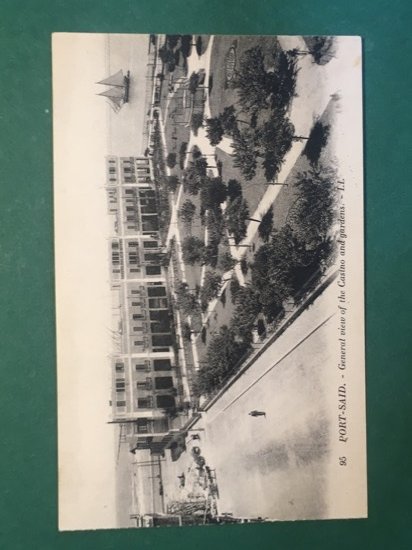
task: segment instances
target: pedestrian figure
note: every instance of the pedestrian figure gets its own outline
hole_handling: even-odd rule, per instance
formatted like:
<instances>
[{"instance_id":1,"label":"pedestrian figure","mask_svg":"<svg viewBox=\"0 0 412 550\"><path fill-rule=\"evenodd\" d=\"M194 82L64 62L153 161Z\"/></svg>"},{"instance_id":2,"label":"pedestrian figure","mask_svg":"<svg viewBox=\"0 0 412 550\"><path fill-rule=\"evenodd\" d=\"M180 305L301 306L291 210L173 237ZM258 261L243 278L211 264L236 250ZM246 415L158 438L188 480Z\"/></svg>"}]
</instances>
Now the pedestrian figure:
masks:
<instances>
[{"instance_id":1,"label":"pedestrian figure","mask_svg":"<svg viewBox=\"0 0 412 550\"><path fill-rule=\"evenodd\" d=\"M263 416L266 418L266 413L263 411L253 410L247 414L254 417Z\"/></svg>"},{"instance_id":2,"label":"pedestrian figure","mask_svg":"<svg viewBox=\"0 0 412 550\"><path fill-rule=\"evenodd\" d=\"M185 485L185 474L183 473L179 476L177 476L180 481L179 485L180 487L184 487Z\"/></svg>"}]
</instances>

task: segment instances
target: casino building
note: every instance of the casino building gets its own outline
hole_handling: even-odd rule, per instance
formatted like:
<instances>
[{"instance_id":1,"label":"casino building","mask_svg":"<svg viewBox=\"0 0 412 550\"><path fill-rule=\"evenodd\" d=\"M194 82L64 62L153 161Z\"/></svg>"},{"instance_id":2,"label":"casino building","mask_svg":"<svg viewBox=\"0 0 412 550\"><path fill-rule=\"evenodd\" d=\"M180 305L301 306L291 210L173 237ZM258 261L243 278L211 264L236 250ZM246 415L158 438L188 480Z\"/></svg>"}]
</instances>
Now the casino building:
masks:
<instances>
[{"instance_id":1,"label":"casino building","mask_svg":"<svg viewBox=\"0 0 412 550\"><path fill-rule=\"evenodd\" d=\"M145 157L120 157L108 156L106 160L106 184L108 209L113 225L113 235L109 241L110 272L113 308L113 326L111 330L114 350L111 360L112 391L111 400L113 422L122 424L124 438L136 449L150 449L152 453L161 452L179 431L182 426L182 418L177 412L189 398L188 386L179 364L171 303L167 281L164 252L160 239L156 187L151 177L151 168L149 159Z\"/></svg>"}]
</instances>

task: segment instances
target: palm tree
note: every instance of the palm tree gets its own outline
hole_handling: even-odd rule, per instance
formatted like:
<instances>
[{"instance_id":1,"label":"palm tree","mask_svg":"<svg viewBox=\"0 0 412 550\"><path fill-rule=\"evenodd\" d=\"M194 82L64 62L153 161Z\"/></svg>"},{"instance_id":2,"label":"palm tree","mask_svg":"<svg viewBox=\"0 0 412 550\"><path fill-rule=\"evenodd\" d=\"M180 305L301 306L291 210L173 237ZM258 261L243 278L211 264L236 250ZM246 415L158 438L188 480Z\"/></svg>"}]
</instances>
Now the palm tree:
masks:
<instances>
[{"instance_id":1,"label":"palm tree","mask_svg":"<svg viewBox=\"0 0 412 550\"><path fill-rule=\"evenodd\" d=\"M191 237L187 237L183 240L182 247L183 259L185 263L192 265L196 263L201 263L203 259L205 246L203 240L193 236L189 236Z\"/></svg>"},{"instance_id":2,"label":"palm tree","mask_svg":"<svg viewBox=\"0 0 412 550\"><path fill-rule=\"evenodd\" d=\"M193 219L196 210L196 206L188 198L182 205L179 210L179 215L184 222L191 223Z\"/></svg>"},{"instance_id":3,"label":"palm tree","mask_svg":"<svg viewBox=\"0 0 412 550\"><path fill-rule=\"evenodd\" d=\"M228 229L233 235L236 244L239 244L242 239L246 236L246 221L249 216L248 202L241 197L238 197L230 202L225 211L225 217Z\"/></svg>"}]
</instances>

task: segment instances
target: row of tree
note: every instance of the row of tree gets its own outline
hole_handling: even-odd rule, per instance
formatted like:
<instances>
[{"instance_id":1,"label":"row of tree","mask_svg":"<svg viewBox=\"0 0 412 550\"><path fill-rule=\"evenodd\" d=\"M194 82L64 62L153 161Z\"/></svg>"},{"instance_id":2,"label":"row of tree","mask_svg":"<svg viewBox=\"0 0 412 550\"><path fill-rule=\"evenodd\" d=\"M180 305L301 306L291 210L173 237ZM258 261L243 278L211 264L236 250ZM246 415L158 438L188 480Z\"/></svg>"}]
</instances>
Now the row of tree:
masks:
<instances>
[{"instance_id":1,"label":"row of tree","mask_svg":"<svg viewBox=\"0 0 412 550\"><path fill-rule=\"evenodd\" d=\"M250 345L243 341L239 341L231 329L226 326L222 326L219 331L212 339L207 350L206 361L202 364L197 373L194 385L196 395L209 395L224 382L229 375L233 373L235 369L250 348Z\"/></svg>"},{"instance_id":2,"label":"row of tree","mask_svg":"<svg viewBox=\"0 0 412 550\"><path fill-rule=\"evenodd\" d=\"M206 310L210 301L217 297L222 285L222 278L220 274L216 272L208 270L205 274L204 280L200 292L201 307L204 312Z\"/></svg>"},{"instance_id":3,"label":"row of tree","mask_svg":"<svg viewBox=\"0 0 412 550\"><path fill-rule=\"evenodd\" d=\"M253 114L268 108L278 111L287 109L291 100L295 93L297 72L298 72L296 56L283 50L276 40L272 54L272 59L266 59L261 47L257 46L245 51L239 61L239 67L235 71L234 77L231 82L232 87L238 91L239 101L243 111ZM268 70L268 65L272 66Z\"/></svg>"},{"instance_id":4,"label":"row of tree","mask_svg":"<svg viewBox=\"0 0 412 550\"><path fill-rule=\"evenodd\" d=\"M303 38L308 49L303 50L295 49L288 52L292 55L301 56L311 55L315 64L326 65L335 55L335 37L331 36L308 36Z\"/></svg>"},{"instance_id":5,"label":"row of tree","mask_svg":"<svg viewBox=\"0 0 412 550\"><path fill-rule=\"evenodd\" d=\"M186 238L183 243L183 255L186 263L205 263L213 267L217 267L219 252L219 245L224 235L225 222L221 206L226 199L228 191L227 187L220 177L211 177L207 175L208 161L202 154L199 148L194 147L191 152L191 159L184 175L184 186L186 191L193 195L200 194L200 210L198 214L199 218L208 230L208 244L206 245L198 239L192 238ZM196 213L196 207L188 198L179 209L179 215L184 222L191 223Z\"/></svg>"},{"instance_id":6,"label":"row of tree","mask_svg":"<svg viewBox=\"0 0 412 550\"><path fill-rule=\"evenodd\" d=\"M154 180L156 183L157 199L159 216L159 221L162 231L166 229L170 220L170 214L169 191L175 189L178 183L174 177L168 177L166 174L166 162L164 156L164 151L158 118L159 118L158 110L153 112L154 124L151 140L152 162L154 176Z\"/></svg>"},{"instance_id":7,"label":"row of tree","mask_svg":"<svg viewBox=\"0 0 412 550\"><path fill-rule=\"evenodd\" d=\"M217 145L225 134L232 139L234 166L240 169L246 180L250 180L255 177L259 161L261 161L267 181L272 181L279 171L285 156L291 147L294 140L307 139L304 137L295 135L295 129L285 113L295 93L297 73L297 55L285 51L276 43L271 59L267 61L260 46L249 49L240 58L239 67L235 72L231 85L238 91L238 110L233 106L225 108L221 114L206 121L206 131L212 145ZM269 70L268 65L273 66Z\"/></svg>"},{"instance_id":8,"label":"row of tree","mask_svg":"<svg viewBox=\"0 0 412 550\"><path fill-rule=\"evenodd\" d=\"M232 200L229 200L223 215L221 208L209 208L206 225L207 224L209 235L209 244L205 245L201 239L193 236L189 236L185 238L182 245L184 262L192 265L196 263L208 264L215 268L219 260L216 248L220 243L226 227L233 237L236 245L239 245L242 240L246 235L248 221L259 223L258 232L263 241L267 242L273 227L273 211L271 207L260 219L250 217L247 201L240 196ZM184 222L191 223L196 213L196 207L188 198L182 205L179 211L179 215ZM226 258L231 255L228 252L221 264L227 266L229 262L233 266L233 257L230 261Z\"/></svg>"},{"instance_id":9,"label":"row of tree","mask_svg":"<svg viewBox=\"0 0 412 550\"><path fill-rule=\"evenodd\" d=\"M234 161L234 166L240 169L246 180L251 180L256 174L259 159L262 160L266 181L272 181L280 169L286 154L291 148L293 141L307 140L306 136L296 136L294 126L285 114L281 111L273 112L267 121L258 126L242 120L242 126L239 126L239 119L235 115L235 110L232 106L225 109L223 113L207 120L206 131L212 145L217 145L225 135L231 136Z\"/></svg>"},{"instance_id":10,"label":"row of tree","mask_svg":"<svg viewBox=\"0 0 412 550\"><path fill-rule=\"evenodd\" d=\"M190 55L193 44L193 39L192 35L166 35L165 42L158 50L159 57L165 66L166 65L169 72L173 72L180 61L181 55L185 63L186 58Z\"/></svg>"},{"instance_id":11,"label":"row of tree","mask_svg":"<svg viewBox=\"0 0 412 550\"><path fill-rule=\"evenodd\" d=\"M301 173L296 177L297 198L291 209L287 223L281 229L273 229L273 212L268 211L262 230L266 241L254 255L253 262L250 263L251 282L242 288L235 278L230 282L230 289L235 308L229 326L222 327L217 335L212 336L208 345L206 360L199 370L196 383L196 389L199 394L210 395L231 375L240 367L241 360L250 349L253 338L253 331L258 328L259 316L263 315L268 323L277 323L284 316L285 303L299 301L304 290L308 291L317 284L321 276L334 259L335 245L331 232L336 215L337 180L335 171L322 166L317 166Z\"/></svg>"}]
</instances>

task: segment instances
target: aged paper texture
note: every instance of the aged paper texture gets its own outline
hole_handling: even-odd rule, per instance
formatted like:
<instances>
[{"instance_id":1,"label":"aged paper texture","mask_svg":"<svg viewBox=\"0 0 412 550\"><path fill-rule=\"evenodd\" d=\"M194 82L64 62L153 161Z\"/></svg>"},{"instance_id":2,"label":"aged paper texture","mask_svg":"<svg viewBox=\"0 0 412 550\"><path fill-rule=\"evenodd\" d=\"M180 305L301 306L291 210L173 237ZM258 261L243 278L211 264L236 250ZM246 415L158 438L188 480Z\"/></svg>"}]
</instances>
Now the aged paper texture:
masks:
<instances>
[{"instance_id":1,"label":"aged paper texture","mask_svg":"<svg viewBox=\"0 0 412 550\"><path fill-rule=\"evenodd\" d=\"M361 39L356 37L54 34L53 39L54 179L58 366L59 492L59 526L61 530L259 522L284 520L367 517L364 325L362 91Z\"/></svg>"}]
</instances>

